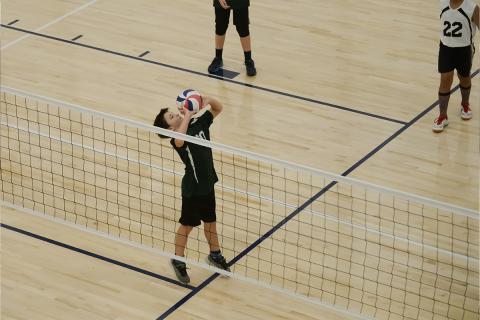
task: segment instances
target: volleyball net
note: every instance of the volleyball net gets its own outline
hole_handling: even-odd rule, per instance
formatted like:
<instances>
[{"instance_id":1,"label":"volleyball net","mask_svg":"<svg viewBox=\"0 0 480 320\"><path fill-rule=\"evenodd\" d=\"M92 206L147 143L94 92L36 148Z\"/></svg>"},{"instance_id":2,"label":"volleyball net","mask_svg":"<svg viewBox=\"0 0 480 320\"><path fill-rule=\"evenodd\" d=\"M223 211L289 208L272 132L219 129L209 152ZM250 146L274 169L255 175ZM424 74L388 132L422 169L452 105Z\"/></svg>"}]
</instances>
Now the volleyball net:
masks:
<instances>
[{"instance_id":1,"label":"volleyball net","mask_svg":"<svg viewBox=\"0 0 480 320\"><path fill-rule=\"evenodd\" d=\"M3 201L113 236L174 254L174 239L181 210L181 181L185 167L167 139L159 139L158 133L211 148L219 181L215 187L217 202L217 228L223 254L229 262L233 274L292 292L367 316L383 319L420 319L424 318L479 319L479 225L478 212L338 175L195 138L48 98L19 91L13 88L1 87L0 107L1 177L0 195ZM201 227L193 230L189 237L186 261L203 262L210 251Z\"/></svg>"}]
</instances>

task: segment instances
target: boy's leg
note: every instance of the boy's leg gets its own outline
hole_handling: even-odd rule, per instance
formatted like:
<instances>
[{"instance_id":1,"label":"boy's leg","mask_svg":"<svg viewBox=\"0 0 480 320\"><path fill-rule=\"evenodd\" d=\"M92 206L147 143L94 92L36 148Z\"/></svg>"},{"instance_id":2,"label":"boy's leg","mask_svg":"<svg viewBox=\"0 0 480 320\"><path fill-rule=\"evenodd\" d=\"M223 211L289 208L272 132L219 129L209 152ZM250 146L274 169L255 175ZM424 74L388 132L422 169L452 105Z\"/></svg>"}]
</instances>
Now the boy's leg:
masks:
<instances>
[{"instance_id":1,"label":"boy's leg","mask_svg":"<svg viewBox=\"0 0 480 320\"><path fill-rule=\"evenodd\" d=\"M244 37L240 37L240 40L242 48L245 54L246 53L250 53L250 57L249 58L251 58L251 42L250 35ZM245 60L248 58L248 57L247 56Z\"/></svg>"},{"instance_id":2,"label":"boy's leg","mask_svg":"<svg viewBox=\"0 0 480 320\"><path fill-rule=\"evenodd\" d=\"M175 236L175 255L183 257L187 242L189 233L191 232L193 228L192 226L180 225Z\"/></svg>"},{"instance_id":3,"label":"boy's leg","mask_svg":"<svg viewBox=\"0 0 480 320\"><path fill-rule=\"evenodd\" d=\"M448 117L447 113L450 96L450 90L453 80L453 71L446 73L441 73L440 85L438 94L439 104L439 111L440 109L439 115L435 120L432 129L435 132L442 132L448 124Z\"/></svg>"},{"instance_id":4,"label":"boy's leg","mask_svg":"<svg viewBox=\"0 0 480 320\"><path fill-rule=\"evenodd\" d=\"M207 241L209 245L210 249L211 252L215 252L219 250L220 249L217 232L216 227L216 222L212 222L210 223L204 223L204 233Z\"/></svg>"},{"instance_id":5,"label":"boy's leg","mask_svg":"<svg viewBox=\"0 0 480 320\"><path fill-rule=\"evenodd\" d=\"M225 270L230 271L227 263L225 259L221 253L219 243L216 226L216 202L214 189L210 194L203 196L202 203L199 203L198 209L201 210L200 215L204 223L204 232L205 236L210 248L210 253L207 258L207 262L213 265L218 268Z\"/></svg>"},{"instance_id":6,"label":"boy's leg","mask_svg":"<svg viewBox=\"0 0 480 320\"><path fill-rule=\"evenodd\" d=\"M218 72L223 65L223 61L222 57L224 44L229 22L230 14L230 9L226 9L215 7L215 56L208 68L208 73L214 73Z\"/></svg>"},{"instance_id":7,"label":"boy's leg","mask_svg":"<svg viewBox=\"0 0 480 320\"><path fill-rule=\"evenodd\" d=\"M193 228L194 227L200 225L200 217L196 216L195 210L197 206L197 199L194 197L189 198L187 197L182 197L182 207L181 216L179 222L180 224L175 235L175 255L182 257L184 257L185 253L185 249L187 244L188 237ZM184 283L189 283L190 279L187 273L186 268L186 264L183 262L175 259L171 259L171 264L179 280Z\"/></svg>"},{"instance_id":8,"label":"boy's leg","mask_svg":"<svg viewBox=\"0 0 480 320\"><path fill-rule=\"evenodd\" d=\"M464 77L459 74L458 73L458 77L460 81L460 88L462 100L461 105L461 118L464 120L468 120L472 118L472 111L470 107L469 101L471 88L471 78L470 76L466 77Z\"/></svg>"},{"instance_id":9,"label":"boy's leg","mask_svg":"<svg viewBox=\"0 0 480 320\"><path fill-rule=\"evenodd\" d=\"M209 244L210 248L210 253L207 258L208 262L218 268L223 270L230 271L230 269L227 262L222 254L220 250L217 232L216 229L216 222L204 222L204 230L205 236Z\"/></svg>"},{"instance_id":10,"label":"boy's leg","mask_svg":"<svg viewBox=\"0 0 480 320\"><path fill-rule=\"evenodd\" d=\"M251 43L250 36L245 36L247 37L241 37L240 39L242 46L243 51L244 49L244 56L245 60L244 63L246 67L247 75L250 76L255 76L257 72L256 69L255 64L252 58L251 57Z\"/></svg>"},{"instance_id":11,"label":"boy's leg","mask_svg":"<svg viewBox=\"0 0 480 320\"><path fill-rule=\"evenodd\" d=\"M251 39L249 29L249 7L234 10L234 23L236 27L237 33L239 34L240 40L244 54L246 70L248 76L252 76L256 75L256 70L254 62L251 56Z\"/></svg>"},{"instance_id":12,"label":"boy's leg","mask_svg":"<svg viewBox=\"0 0 480 320\"><path fill-rule=\"evenodd\" d=\"M454 73L453 71L445 73L441 73L439 91L439 100L440 116L447 116L448 105L450 96L450 92L453 81Z\"/></svg>"},{"instance_id":13,"label":"boy's leg","mask_svg":"<svg viewBox=\"0 0 480 320\"><path fill-rule=\"evenodd\" d=\"M222 53L224 52L219 52L216 50L223 50L225 40L226 36L225 34L221 35L216 34L215 37L215 41L216 57L222 58Z\"/></svg>"},{"instance_id":14,"label":"boy's leg","mask_svg":"<svg viewBox=\"0 0 480 320\"><path fill-rule=\"evenodd\" d=\"M175 255L179 256L184 257L184 253L186 246L189 234L194 227L190 226L180 225L175 236ZM186 264L182 261L177 260L172 258L171 264L176 275L179 280L184 283L189 283L190 279L186 270Z\"/></svg>"},{"instance_id":15,"label":"boy's leg","mask_svg":"<svg viewBox=\"0 0 480 320\"><path fill-rule=\"evenodd\" d=\"M472 111L470 108L470 90L472 86L472 83L470 74L472 67L473 50L472 47L466 47L458 50L458 61L457 74L460 81L460 91L462 95L462 107L460 113L463 120L468 120L472 118Z\"/></svg>"},{"instance_id":16,"label":"boy's leg","mask_svg":"<svg viewBox=\"0 0 480 320\"><path fill-rule=\"evenodd\" d=\"M439 110L440 108L439 116L435 120L432 129L435 132L439 132L443 131L448 124L448 117L447 112L450 95L450 91L453 80L454 73L455 67L455 52L454 48L447 47L440 42L439 46L438 63L438 71L440 74L440 84L438 92L439 102Z\"/></svg>"},{"instance_id":17,"label":"boy's leg","mask_svg":"<svg viewBox=\"0 0 480 320\"><path fill-rule=\"evenodd\" d=\"M455 55L456 61L457 74L460 82L460 88L462 100L461 107L461 118L464 120L469 120L472 116L472 112L470 108L469 102L471 86L471 73L473 53L473 45L468 47L458 48Z\"/></svg>"}]
</instances>

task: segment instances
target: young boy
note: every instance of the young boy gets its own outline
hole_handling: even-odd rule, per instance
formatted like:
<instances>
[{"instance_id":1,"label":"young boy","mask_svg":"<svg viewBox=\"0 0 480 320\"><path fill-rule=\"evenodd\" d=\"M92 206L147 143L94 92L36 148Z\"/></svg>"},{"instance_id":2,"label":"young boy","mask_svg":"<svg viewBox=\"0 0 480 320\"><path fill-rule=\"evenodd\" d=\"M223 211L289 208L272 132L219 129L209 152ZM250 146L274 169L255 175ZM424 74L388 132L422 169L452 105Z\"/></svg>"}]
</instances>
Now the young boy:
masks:
<instances>
[{"instance_id":1,"label":"young boy","mask_svg":"<svg viewBox=\"0 0 480 320\"><path fill-rule=\"evenodd\" d=\"M170 142L186 166L185 174L182 180L182 208L179 227L175 237L175 255L183 257L188 237L193 228L204 222L204 233L210 248L210 253L207 258L209 263L223 270L230 271L227 263L220 250L216 227L216 209L214 185L218 180L214 166L212 152L210 148L205 147L179 139L172 138ZM208 140L210 140L209 128L216 116L222 111L223 107L218 100L202 95L203 106L211 105L210 110L206 110L202 116L193 118L194 113L185 109L181 110L182 115L170 111L166 108L162 109L156 117L154 125L162 128ZM186 263L172 259L171 264L179 280L184 283L189 283L190 279L186 270ZM159 135L163 138L167 137Z\"/></svg>"}]
</instances>

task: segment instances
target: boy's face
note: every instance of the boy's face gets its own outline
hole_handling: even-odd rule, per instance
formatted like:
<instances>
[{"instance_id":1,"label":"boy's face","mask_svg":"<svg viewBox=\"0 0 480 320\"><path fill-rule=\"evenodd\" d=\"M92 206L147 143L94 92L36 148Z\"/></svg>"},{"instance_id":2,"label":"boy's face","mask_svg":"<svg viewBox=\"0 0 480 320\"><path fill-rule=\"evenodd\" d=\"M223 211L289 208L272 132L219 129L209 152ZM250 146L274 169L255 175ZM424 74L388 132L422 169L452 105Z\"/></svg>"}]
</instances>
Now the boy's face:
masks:
<instances>
[{"instance_id":1,"label":"boy's face","mask_svg":"<svg viewBox=\"0 0 480 320\"><path fill-rule=\"evenodd\" d=\"M164 116L167 123L169 125L169 129L174 130L176 130L181 123L182 122L182 118L178 113L174 113L169 111L167 111Z\"/></svg>"}]
</instances>

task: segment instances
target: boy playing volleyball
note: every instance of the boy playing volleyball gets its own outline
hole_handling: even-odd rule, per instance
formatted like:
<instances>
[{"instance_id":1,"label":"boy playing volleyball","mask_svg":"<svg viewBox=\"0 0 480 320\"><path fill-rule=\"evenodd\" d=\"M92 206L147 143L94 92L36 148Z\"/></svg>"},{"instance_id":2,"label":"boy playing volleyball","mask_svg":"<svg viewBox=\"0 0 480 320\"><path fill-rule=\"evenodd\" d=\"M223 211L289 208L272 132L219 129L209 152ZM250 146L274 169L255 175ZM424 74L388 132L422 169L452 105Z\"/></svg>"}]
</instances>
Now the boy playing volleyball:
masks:
<instances>
[{"instance_id":1,"label":"boy playing volleyball","mask_svg":"<svg viewBox=\"0 0 480 320\"><path fill-rule=\"evenodd\" d=\"M186 166L185 174L182 180L182 207L179 227L175 236L175 255L183 257L188 237L193 228L204 222L204 233L210 248L210 253L207 258L209 263L223 270L230 271L227 263L220 250L216 227L216 209L214 185L218 180L214 167L211 149L182 140L172 138L170 142ZM210 140L209 128L216 116L222 111L223 107L218 100L202 95L203 106L210 105L210 110L206 110L200 117L192 118L195 113L183 108L181 112L183 115L169 111L168 108L161 109L154 122L155 126L204 139ZM189 283L190 279L187 273L185 263L172 258L171 264L179 280L184 283ZM159 135L162 139L167 137Z\"/></svg>"}]
</instances>

